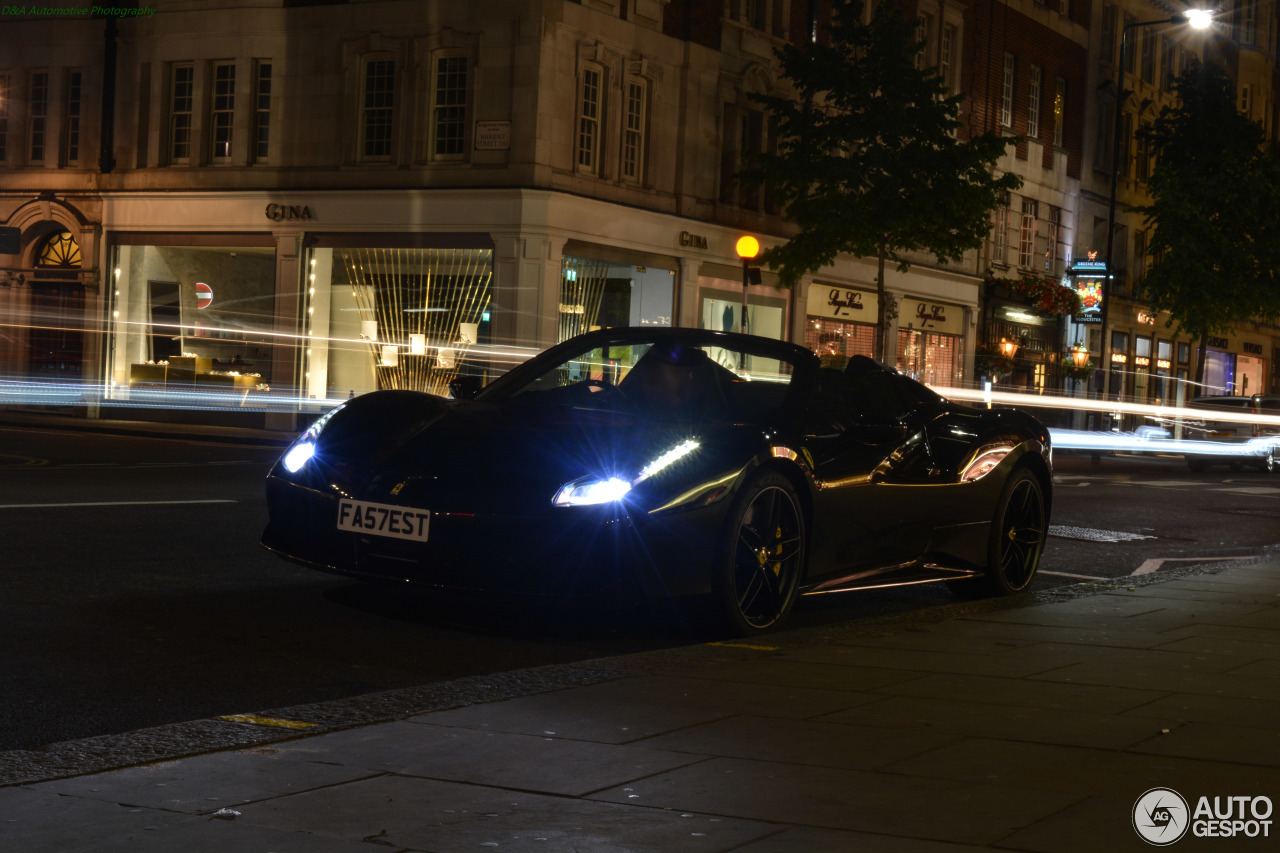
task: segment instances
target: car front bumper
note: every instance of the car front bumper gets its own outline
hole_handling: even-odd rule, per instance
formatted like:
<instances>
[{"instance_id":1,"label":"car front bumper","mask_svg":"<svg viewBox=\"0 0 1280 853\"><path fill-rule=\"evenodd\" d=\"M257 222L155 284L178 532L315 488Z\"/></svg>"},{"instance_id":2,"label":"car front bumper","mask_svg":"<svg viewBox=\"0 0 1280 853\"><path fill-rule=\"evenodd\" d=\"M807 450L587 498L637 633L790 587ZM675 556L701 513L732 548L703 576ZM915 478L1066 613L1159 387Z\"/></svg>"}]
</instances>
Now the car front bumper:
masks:
<instances>
[{"instance_id":1,"label":"car front bumper","mask_svg":"<svg viewBox=\"0 0 1280 853\"><path fill-rule=\"evenodd\" d=\"M338 495L299 484L274 475L266 481L270 519L261 539L263 546L285 558L320 570L365 579L407 582L440 589L500 594L569 597L637 596L678 598L709 593L716 559L716 544L724 522L725 501L656 516L607 506L551 507L521 515L432 513L428 540L421 542L341 530L337 527Z\"/></svg>"}]
</instances>

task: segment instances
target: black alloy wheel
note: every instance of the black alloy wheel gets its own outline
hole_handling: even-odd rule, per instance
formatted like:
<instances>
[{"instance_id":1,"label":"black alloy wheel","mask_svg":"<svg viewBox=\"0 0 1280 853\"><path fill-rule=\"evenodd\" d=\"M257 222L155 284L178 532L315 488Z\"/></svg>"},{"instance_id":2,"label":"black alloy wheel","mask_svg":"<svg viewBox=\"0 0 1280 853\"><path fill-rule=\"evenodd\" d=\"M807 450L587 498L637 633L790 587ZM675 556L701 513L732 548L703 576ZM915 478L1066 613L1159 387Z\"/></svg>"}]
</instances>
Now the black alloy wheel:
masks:
<instances>
[{"instance_id":1,"label":"black alloy wheel","mask_svg":"<svg viewBox=\"0 0 1280 853\"><path fill-rule=\"evenodd\" d=\"M755 634L779 626L793 605L805 558L805 524L798 497L792 484L781 474L769 472L760 475L745 488L730 513L721 560L722 564L716 586L716 603L727 629L740 636Z\"/></svg>"},{"instance_id":2,"label":"black alloy wheel","mask_svg":"<svg viewBox=\"0 0 1280 853\"><path fill-rule=\"evenodd\" d=\"M1047 533L1047 515L1043 493L1038 480L1031 472L1024 468L1014 471L1005 485L993 516L989 552L989 562L985 578L989 590L997 594L1010 594L1026 590L1034 577L1043 549Z\"/></svg>"}]
</instances>

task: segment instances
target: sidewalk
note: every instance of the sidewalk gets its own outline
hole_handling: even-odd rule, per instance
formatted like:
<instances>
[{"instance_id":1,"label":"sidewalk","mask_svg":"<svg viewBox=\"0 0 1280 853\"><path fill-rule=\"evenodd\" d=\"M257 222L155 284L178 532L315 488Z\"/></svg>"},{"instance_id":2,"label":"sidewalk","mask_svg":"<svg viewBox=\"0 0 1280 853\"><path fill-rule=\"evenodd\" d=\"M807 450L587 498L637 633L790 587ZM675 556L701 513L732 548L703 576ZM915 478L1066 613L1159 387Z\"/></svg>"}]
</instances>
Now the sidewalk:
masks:
<instances>
[{"instance_id":1,"label":"sidewalk","mask_svg":"<svg viewBox=\"0 0 1280 853\"><path fill-rule=\"evenodd\" d=\"M854 623L784 632L751 643L711 644L589 663L577 685L520 696L518 672L501 701L453 700L453 708L318 734L272 729L254 746L63 779L0 787L0 851L58 851L348 853L383 851L673 851L949 853L980 849L1031 851L1150 850L1131 823L1135 802L1151 788L1171 788L1194 810L1199 798L1264 797L1280 803L1280 557L1260 562L1079 596L1045 594L1028 604L985 604L939 620L915 619L875 636ZM1279 818L1252 800L1235 838L1183 836L1175 850L1252 851L1275 849ZM1171 833L1190 818L1173 804ZM442 708L451 685L433 685ZM261 724L217 722L259 731Z\"/></svg>"}]
</instances>

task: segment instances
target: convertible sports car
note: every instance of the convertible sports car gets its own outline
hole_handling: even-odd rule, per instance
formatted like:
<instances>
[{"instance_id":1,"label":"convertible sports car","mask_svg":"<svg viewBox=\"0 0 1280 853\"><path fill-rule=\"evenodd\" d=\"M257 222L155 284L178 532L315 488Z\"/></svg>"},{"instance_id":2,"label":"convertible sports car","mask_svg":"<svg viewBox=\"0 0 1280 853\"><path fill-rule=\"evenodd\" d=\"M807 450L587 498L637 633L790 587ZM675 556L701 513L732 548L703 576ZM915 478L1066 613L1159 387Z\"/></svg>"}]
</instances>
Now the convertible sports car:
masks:
<instances>
[{"instance_id":1,"label":"convertible sports car","mask_svg":"<svg viewBox=\"0 0 1280 853\"><path fill-rule=\"evenodd\" d=\"M261 541L269 550L311 567L360 578L414 582L444 589L520 595L584 596L696 598L724 630L744 636L779 626L799 595L942 580L1003 595L1029 586L1043 550L1051 503L1051 454L1048 430L1024 412L961 407L880 363L858 356L836 369L799 346L750 336L671 327L592 331L553 347L481 389L456 382L453 400L413 391L378 391L352 399L325 414L286 451L267 477L269 521Z\"/></svg>"}]
</instances>

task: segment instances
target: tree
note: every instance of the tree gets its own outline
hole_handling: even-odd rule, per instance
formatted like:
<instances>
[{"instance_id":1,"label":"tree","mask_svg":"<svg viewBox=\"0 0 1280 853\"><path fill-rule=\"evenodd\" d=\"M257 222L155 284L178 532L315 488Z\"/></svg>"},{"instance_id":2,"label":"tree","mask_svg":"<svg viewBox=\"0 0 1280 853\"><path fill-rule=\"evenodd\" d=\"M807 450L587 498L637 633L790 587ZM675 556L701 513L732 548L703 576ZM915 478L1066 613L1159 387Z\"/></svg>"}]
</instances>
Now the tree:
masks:
<instances>
[{"instance_id":1,"label":"tree","mask_svg":"<svg viewBox=\"0 0 1280 853\"><path fill-rule=\"evenodd\" d=\"M991 229L990 215L1003 194L1022 185L1016 174L994 175L995 164L1014 140L989 132L964 140L958 135L961 95L950 96L936 69L915 67L923 45L916 40L915 22L906 16L898 0L882 0L866 24L861 0L834 0L826 39L799 47L789 44L776 52L786 79L790 81L794 96L752 95L768 113L778 138L777 153L762 153L738 176L744 183L765 185L784 216L799 228L787 242L770 248L761 257L791 287L804 274L831 264L839 253L878 258L876 357L885 356L885 263L892 260L903 273L910 267L904 253L923 250L934 254L940 263L960 260L966 251L979 247Z\"/></svg>"},{"instance_id":2,"label":"tree","mask_svg":"<svg viewBox=\"0 0 1280 853\"><path fill-rule=\"evenodd\" d=\"M1163 108L1151 126L1138 132L1141 143L1149 145L1156 161L1147 185L1152 203L1132 208L1145 215L1145 223L1154 230L1148 246L1154 263L1141 282L1140 294L1152 309L1169 312L1170 321L1198 341L1202 355L1209 335L1229 333L1232 323L1244 319L1270 320L1280 315L1280 165L1267 144L1264 128L1236 110L1235 86L1220 64L1195 62L1175 81L1176 105ZM1197 359L1195 382L1204 382L1204 355Z\"/></svg>"}]
</instances>

